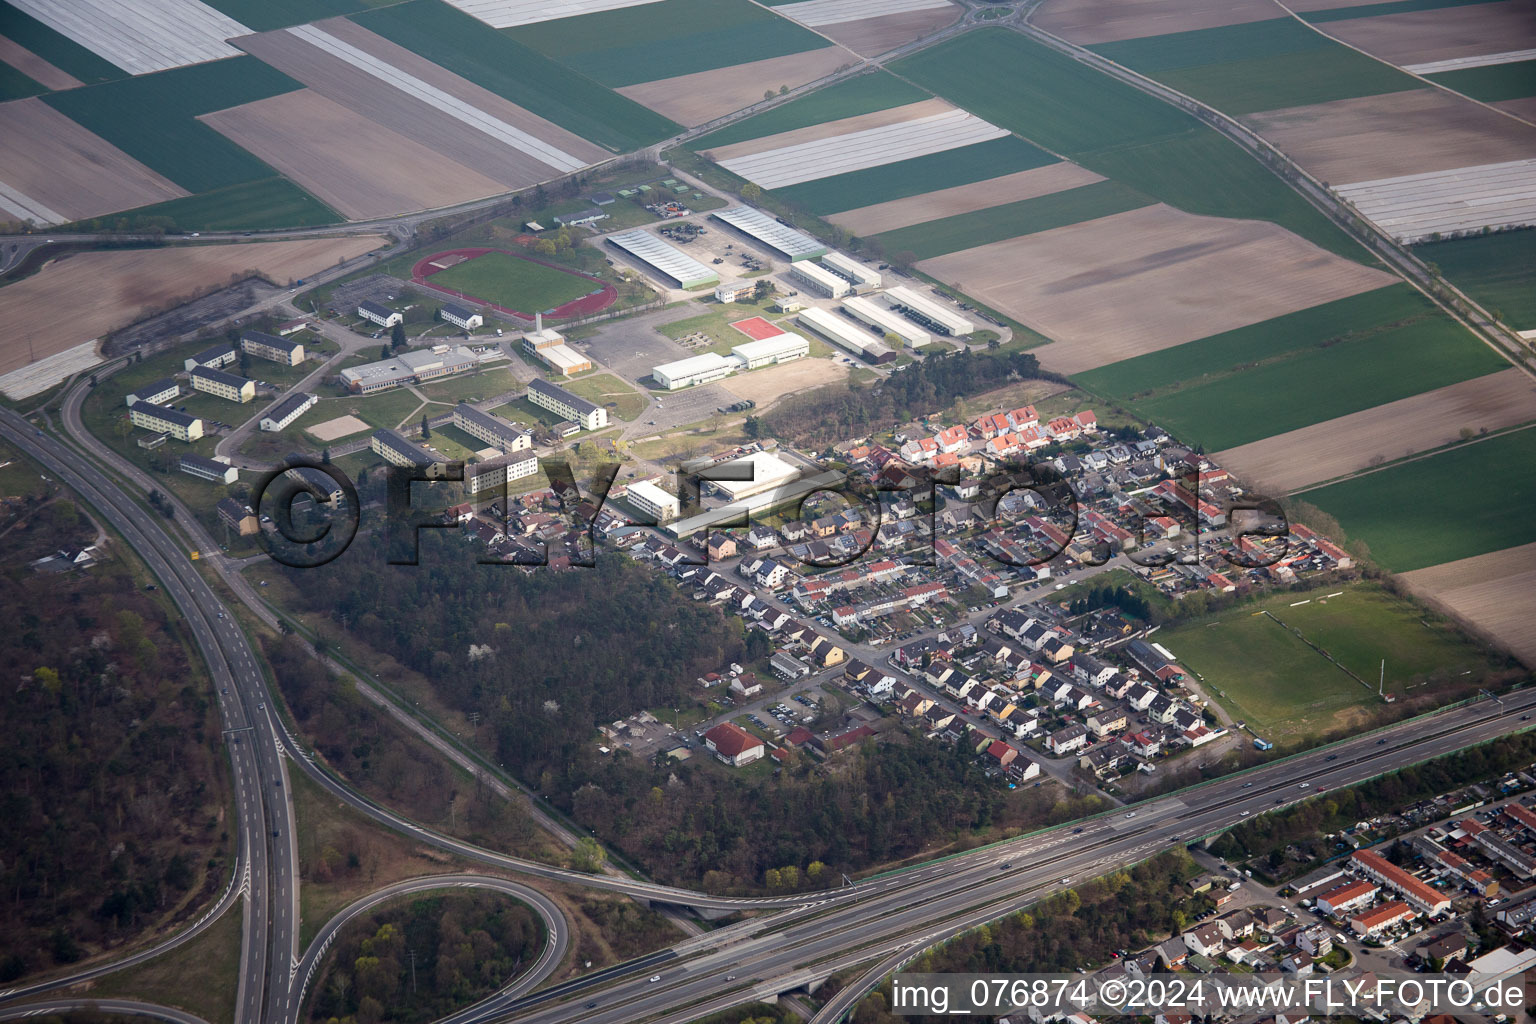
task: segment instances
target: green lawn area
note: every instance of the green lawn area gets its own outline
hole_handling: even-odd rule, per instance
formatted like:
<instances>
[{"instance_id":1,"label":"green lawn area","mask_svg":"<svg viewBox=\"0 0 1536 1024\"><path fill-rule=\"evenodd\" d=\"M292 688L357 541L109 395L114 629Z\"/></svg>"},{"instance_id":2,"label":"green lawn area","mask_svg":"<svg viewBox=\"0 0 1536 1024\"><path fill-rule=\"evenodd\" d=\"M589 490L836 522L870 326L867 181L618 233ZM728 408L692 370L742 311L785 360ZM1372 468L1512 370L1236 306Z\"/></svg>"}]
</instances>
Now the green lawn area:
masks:
<instances>
[{"instance_id":1,"label":"green lawn area","mask_svg":"<svg viewBox=\"0 0 1536 1024\"><path fill-rule=\"evenodd\" d=\"M1470 238L1428 243L1415 247L1415 253L1423 260L1436 264L1449 280L1490 311L1496 311L1516 330L1536 329L1536 230L1527 229Z\"/></svg>"},{"instance_id":2,"label":"green lawn area","mask_svg":"<svg viewBox=\"0 0 1536 1024\"><path fill-rule=\"evenodd\" d=\"M747 0L666 0L505 29L506 35L608 87L615 88L821 48L830 45L826 39ZM777 88L780 83L766 82L764 88Z\"/></svg>"},{"instance_id":3,"label":"green lawn area","mask_svg":"<svg viewBox=\"0 0 1536 1024\"><path fill-rule=\"evenodd\" d=\"M572 393L609 408L612 415L624 421L634 421L647 406L647 398L614 375L600 372L563 382L562 386Z\"/></svg>"},{"instance_id":4,"label":"green lawn area","mask_svg":"<svg viewBox=\"0 0 1536 1024\"><path fill-rule=\"evenodd\" d=\"M485 447L483 443L452 425L447 425L432 428L430 437L423 440L445 458L460 461L474 461L475 453Z\"/></svg>"},{"instance_id":5,"label":"green lawn area","mask_svg":"<svg viewBox=\"0 0 1536 1024\"><path fill-rule=\"evenodd\" d=\"M689 148L699 152L831 121L892 108L928 99L928 93L882 70L846 80L728 126L689 143Z\"/></svg>"},{"instance_id":6,"label":"green lawn area","mask_svg":"<svg viewBox=\"0 0 1536 1024\"><path fill-rule=\"evenodd\" d=\"M1057 162L1055 157L1029 142L1010 136L929 155L813 180L775 190L775 195L822 215L921 194L943 188L980 181Z\"/></svg>"},{"instance_id":7,"label":"green lawn area","mask_svg":"<svg viewBox=\"0 0 1536 1024\"><path fill-rule=\"evenodd\" d=\"M225 1024L235 1018L235 994L238 987L243 919L243 902L238 901L197 938L167 954L101 978L90 987L93 997L142 999L183 1009L212 1024Z\"/></svg>"},{"instance_id":8,"label":"green lawn area","mask_svg":"<svg viewBox=\"0 0 1536 1024\"><path fill-rule=\"evenodd\" d=\"M307 416L312 417L314 423L320 423L355 411L355 415L375 428L395 428L408 418L420 418L416 411L422 402L409 389L399 388L371 395L350 395L337 398L323 398Z\"/></svg>"},{"instance_id":9,"label":"green lawn area","mask_svg":"<svg viewBox=\"0 0 1536 1024\"><path fill-rule=\"evenodd\" d=\"M1286 593L1161 630L1155 637L1184 666L1198 673L1232 714L1269 740L1285 740L1326 733L1352 724L1352 710L1380 707L1373 684L1369 690L1260 610L1265 610L1295 628L1357 675L1375 684L1382 659L1386 660L1386 691L1416 697L1426 688L1447 698L1473 690L1495 666L1487 653L1446 623L1436 620L1417 605L1369 583L1325 587L1308 594ZM1342 589L1342 596L1325 597Z\"/></svg>"},{"instance_id":10,"label":"green lawn area","mask_svg":"<svg viewBox=\"0 0 1536 1024\"><path fill-rule=\"evenodd\" d=\"M1484 102L1497 102L1536 96L1536 60L1527 60L1445 72L1424 76L1437 83Z\"/></svg>"},{"instance_id":11,"label":"green lawn area","mask_svg":"<svg viewBox=\"0 0 1536 1024\"><path fill-rule=\"evenodd\" d=\"M1351 259L1364 259L1364 253L1351 239L1233 143L1178 110L1012 31L990 28L967 33L897 62L891 70L988 120L1157 199L1193 213L1270 220Z\"/></svg>"},{"instance_id":12,"label":"green lawn area","mask_svg":"<svg viewBox=\"0 0 1536 1024\"><path fill-rule=\"evenodd\" d=\"M1304 499L1335 518L1349 538L1367 545L1374 560L1391 571L1404 572L1536 541L1536 520L1530 513L1536 505L1536 475L1529 471L1536 462L1536 429L1527 428L1451 449L1304 493Z\"/></svg>"},{"instance_id":13,"label":"green lawn area","mask_svg":"<svg viewBox=\"0 0 1536 1024\"><path fill-rule=\"evenodd\" d=\"M1507 368L1508 363L1449 318L1435 317L1347 342L1295 351L1284 357L1132 403L1136 412L1188 443L1198 443L1210 450L1221 450Z\"/></svg>"},{"instance_id":14,"label":"green lawn area","mask_svg":"<svg viewBox=\"0 0 1536 1024\"><path fill-rule=\"evenodd\" d=\"M778 316L767 312L774 300L769 298L760 301L723 303L688 304L687 309L697 311L681 319L656 326L658 332L675 341L692 334L702 333L710 337L713 343L709 346L690 350L692 355L713 352L727 355L731 348L751 340L748 336L729 325L733 322L759 316L772 320Z\"/></svg>"},{"instance_id":15,"label":"green lawn area","mask_svg":"<svg viewBox=\"0 0 1536 1024\"><path fill-rule=\"evenodd\" d=\"M561 418L549 410L534 405L525 398L519 398L488 411L516 422L538 424L545 426L552 426L561 422Z\"/></svg>"},{"instance_id":16,"label":"green lawn area","mask_svg":"<svg viewBox=\"0 0 1536 1024\"><path fill-rule=\"evenodd\" d=\"M271 177L260 180L241 182L210 191L128 211L120 215L124 217L149 216L170 218L178 231L253 230L326 225L341 222L344 218L298 186L282 177Z\"/></svg>"},{"instance_id":17,"label":"green lawn area","mask_svg":"<svg viewBox=\"0 0 1536 1024\"><path fill-rule=\"evenodd\" d=\"M239 56L47 95L43 101L194 194L208 192L236 184L271 179L276 172L260 160L195 118L200 115L300 89L302 84L251 56Z\"/></svg>"},{"instance_id":18,"label":"green lawn area","mask_svg":"<svg viewBox=\"0 0 1536 1024\"><path fill-rule=\"evenodd\" d=\"M475 18L437 0L412 0L355 16L352 20L526 109L616 153L634 150L672 136L681 126L615 92L508 34L493 30Z\"/></svg>"},{"instance_id":19,"label":"green lawn area","mask_svg":"<svg viewBox=\"0 0 1536 1024\"><path fill-rule=\"evenodd\" d=\"M1129 359L1077 375L1075 380L1093 393L1124 400L1243 365L1259 362L1297 349L1342 340L1431 316L1441 316L1429 300L1407 284L1397 284L1327 303L1237 329Z\"/></svg>"},{"instance_id":20,"label":"green lawn area","mask_svg":"<svg viewBox=\"0 0 1536 1024\"><path fill-rule=\"evenodd\" d=\"M16 449L4 444L0 444L0 463L9 463L0 468L0 497L23 497L47 493L37 466L22 457Z\"/></svg>"},{"instance_id":21,"label":"green lawn area","mask_svg":"<svg viewBox=\"0 0 1536 1024\"><path fill-rule=\"evenodd\" d=\"M877 236L887 253L913 252L919 259L926 259L1003 240L1127 211L1151 204L1153 199L1118 182L1106 180L1059 192L897 229Z\"/></svg>"},{"instance_id":22,"label":"green lawn area","mask_svg":"<svg viewBox=\"0 0 1536 1024\"><path fill-rule=\"evenodd\" d=\"M1091 48L1110 59L1152 77L1233 115L1423 87L1422 83L1408 74L1331 40L1289 17L1101 44Z\"/></svg>"},{"instance_id":23,"label":"green lawn area","mask_svg":"<svg viewBox=\"0 0 1536 1024\"><path fill-rule=\"evenodd\" d=\"M491 252L435 273L431 278L432 285L457 291L476 299L530 314L546 311L590 293L594 288L593 282L558 269L503 253Z\"/></svg>"},{"instance_id":24,"label":"green lawn area","mask_svg":"<svg viewBox=\"0 0 1536 1024\"><path fill-rule=\"evenodd\" d=\"M461 401L481 401L503 393L521 388L522 384L509 368L504 366L421 385L416 388L433 401L454 405Z\"/></svg>"}]
</instances>

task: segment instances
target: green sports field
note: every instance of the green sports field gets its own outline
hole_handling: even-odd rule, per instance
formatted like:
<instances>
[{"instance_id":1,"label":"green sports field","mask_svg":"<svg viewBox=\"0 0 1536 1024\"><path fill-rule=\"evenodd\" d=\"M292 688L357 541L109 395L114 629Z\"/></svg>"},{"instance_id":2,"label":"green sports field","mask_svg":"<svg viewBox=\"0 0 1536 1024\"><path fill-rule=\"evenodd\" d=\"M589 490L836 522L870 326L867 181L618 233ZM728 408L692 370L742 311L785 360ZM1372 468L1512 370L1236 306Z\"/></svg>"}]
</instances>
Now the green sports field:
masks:
<instances>
[{"instance_id":1,"label":"green sports field","mask_svg":"<svg viewBox=\"0 0 1536 1024\"><path fill-rule=\"evenodd\" d=\"M1188 443L1197 443L1212 451L1233 447L1508 368L1508 363L1452 320L1442 317L1419 320L1406 326L1374 333L1354 340L1296 350L1248 369L1242 369L1132 403L1135 412Z\"/></svg>"},{"instance_id":2,"label":"green sports field","mask_svg":"<svg viewBox=\"0 0 1536 1024\"><path fill-rule=\"evenodd\" d=\"M921 260L986 244L1127 211L1151 204L1154 200L1120 183L1106 180L1067 190L890 231L877 236L887 253L912 252Z\"/></svg>"},{"instance_id":3,"label":"green sports field","mask_svg":"<svg viewBox=\"0 0 1536 1024\"><path fill-rule=\"evenodd\" d=\"M1124 401L1184 383L1194 383L1207 376L1276 357L1303 348L1345 340L1439 314L1431 302L1407 284L1398 284L1323 304L1272 319L1105 366L1074 376L1077 382L1094 393Z\"/></svg>"},{"instance_id":4,"label":"green sports field","mask_svg":"<svg viewBox=\"0 0 1536 1024\"><path fill-rule=\"evenodd\" d=\"M688 148L698 152L827 122L892 108L929 99L928 93L883 71L877 71L846 80L733 124L689 143Z\"/></svg>"},{"instance_id":5,"label":"green sports field","mask_svg":"<svg viewBox=\"0 0 1536 1024\"><path fill-rule=\"evenodd\" d=\"M1536 519L1530 512L1536 505L1536 476L1529 469L1536 464L1536 429L1526 428L1452 449L1304 493L1304 499L1335 518L1349 538L1366 543L1374 560L1393 572L1404 572L1536 541Z\"/></svg>"},{"instance_id":6,"label":"green sports field","mask_svg":"<svg viewBox=\"0 0 1536 1024\"><path fill-rule=\"evenodd\" d=\"M1364 261L1369 258L1357 244L1232 142L1178 110L1012 31L984 28L960 36L894 63L892 71L984 118L1154 198L1191 213L1269 220L1347 258Z\"/></svg>"},{"instance_id":7,"label":"green sports field","mask_svg":"<svg viewBox=\"0 0 1536 1024\"><path fill-rule=\"evenodd\" d=\"M449 289L520 312L531 314L548 310L590 293L597 285L585 278L534 262L495 252L491 252L436 273L428 279L432 285Z\"/></svg>"},{"instance_id":8,"label":"green sports field","mask_svg":"<svg viewBox=\"0 0 1536 1024\"><path fill-rule=\"evenodd\" d=\"M1199 676L1235 718L1246 721L1261 737L1282 741L1323 734L1355 724L1359 713L1382 707L1375 694L1382 659L1386 660L1386 691L1404 698L1434 693L1440 702L1471 693L1494 666L1485 652L1449 625L1433 621L1421 608L1370 583L1327 587L1308 594L1284 594L1161 630L1154 638ZM1373 685L1365 687L1261 610L1266 610L1333 656L1338 662ZM1291 608L1292 602L1311 601Z\"/></svg>"},{"instance_id":9,"label":"green sports field","mask_svg":"<svg viewBox=\"0 0 1536 1024\"><path fill-rule=\"evenodd\" d=\"M1057 162L1052 155L1017 137L1009 136L930 155L831 176L774 190L775 195L819 214L826 214L920 194L939 189L983 180Z\"/></svg>"},{"instance_id":10,"label":"green sports field","mask_svg":"<svg viewBox=\"0 0 1536 1024\"><path fill-rule=\"evenodd\" d=\"M531 47L445 4L430 0L413 0L357 15L351 19L398 44L580 136L616 152L628 152L667 138L680 130L680 126Z\"/></svg>"},{"instance_id":11,"label":"green sports field","mask_svg":"<svg viewBox=\"0 0 1536 1024\"><path fill-rule=\"evenodd\" d=\"M1497 312L1509 324L1519 330L1536 329L1536 229L1516 231L1415 246L1415 253L1423 260L1436 264L1448 279L1491 312Z\"/></svg>"},{"instance_id":12,"label":"green sports field","mask_svg":"<svg viewBox=\"0 0 1536 1024\"><path fill-rule=\"evenodd\" d=\"M612 89L816 49L831 45L826 39L747 0L666 0L502 30L506 35ZM763 88L776 88L780 83L769 82Z\"/></svg>"},{"instance_id":13,"label":"green sports field","mask_svg":"<svg viewBox=\"0 0 1536 1024\"><path fill-rule=\"evenodd\" d=\"M1425 76L1433 81L1484 102L1497 102L1536 96L1536 59L1444 72Z\"/></svg>"}]
</instances>

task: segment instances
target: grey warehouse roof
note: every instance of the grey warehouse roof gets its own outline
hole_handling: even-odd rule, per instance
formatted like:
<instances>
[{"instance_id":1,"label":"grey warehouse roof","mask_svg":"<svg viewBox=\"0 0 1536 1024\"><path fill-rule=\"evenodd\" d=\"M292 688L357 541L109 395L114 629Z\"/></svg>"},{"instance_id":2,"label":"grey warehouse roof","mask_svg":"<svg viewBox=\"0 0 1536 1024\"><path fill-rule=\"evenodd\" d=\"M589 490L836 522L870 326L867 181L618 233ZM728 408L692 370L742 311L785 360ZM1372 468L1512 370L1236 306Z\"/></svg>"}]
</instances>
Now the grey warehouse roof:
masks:
<instances>
[{"instance_id":1,"label":"grey warehouse roof","mask_svg":"<svg viewBox=\"0 0 1536 1024\"><path fill-rule=\"evenodd\" d=\"M746 234L781 253L792 261L825 255L829 251L827 247L809 236L783 224L759 210L746 206L715 212L712 216Z\"/></svg>"},{"instance_id":2,"label":"grey warehouse roof","mask_svg":"<svg viewBox=\"0 0 1536 1024\"><path fill-rule=\"evenodd\" d=\"M718 280L718 275L712 270L668 243L641 229L637 229L608 236L610 243L684 285Z\"/></svg>"}]
</instances>

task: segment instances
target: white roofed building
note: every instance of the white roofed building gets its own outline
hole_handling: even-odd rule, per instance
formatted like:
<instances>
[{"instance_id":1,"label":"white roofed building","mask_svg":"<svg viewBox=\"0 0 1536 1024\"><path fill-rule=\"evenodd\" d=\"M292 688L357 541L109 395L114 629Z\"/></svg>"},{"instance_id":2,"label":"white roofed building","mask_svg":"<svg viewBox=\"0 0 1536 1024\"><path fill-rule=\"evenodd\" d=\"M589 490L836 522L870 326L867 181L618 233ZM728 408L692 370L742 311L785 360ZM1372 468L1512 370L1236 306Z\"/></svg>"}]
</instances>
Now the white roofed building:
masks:
<instances>
[{"instance_id":1,"label":"white roofed building","mask_svg":"<svg viewBox=\"0 0 1536 1024\"><path fill-rule=\"evenodd\" d=\"M650 480L641 480L629 484L625 496L627 501L640 511L653 517L657 523L664 523L677 518L680 513L680 500Z\"/></svg>"},{"instance_id":2,"label":"white roofed building","mask_svg":"<svg viewBox=\"0 0 1536 1024\"><path fill-rule=\"evenodd\" d=\"M607 241L616 248L649 267L657 274L676 283L677 287L691 289L718 284L719 278L717 273L670 244L641 228L608 236Z\"/></svg>"},{"instance_id":3,"label":"white roofed building","mask_svg":"<svg viewBox=\"0 0 1536 1024\"><path fill-rule=\"evenodd\" d=\"M832 298L839 298L849 293L851 286L846 279L810 261L793 263L787 275L795 282L821 296Z\"/></svg>"},{"instance_id":4,"label":"white roofed building","mask_svg":"<svg viewBox=\"0 0 1536 1024\"><path fill-rule=\"evenodd\" d=\"M886 334L895 334L907 347L920 348L932 343L932 336L907 319L870 297L855 296L844 301L842 307L855 318Z\"/></svg>"},{"instance_id":5,"label":"white roofed building","mask_svg":"<svg viewBox=\"0 0 1536 1024\"><path fill-rule=\"evenodd\" d=\"M825 245L752 207L743 206L712 213L712 217L734 228L792 262L824 256L829 250Z\"/></svg>"},{"instance_id":6,"label":"white roofed building","mask_svg":"<svg viewBox=\"0 0 1536 1024\"><path fill-rule=\"evenodd\" d=\"M821 263L833 272L849 281L856 290L878 289L883 281L880 273L837 251L830 251L822 258Z\"/></svg>"},{"instance_id":7,"label":"white roofed building","mask_svg":"<svg viewBox=\"0 0 1536 1024\"><path fill-rule=\"evenodd\" d=\"M952 336L969 335L977 329L975 323L944 304L904 286L895 286L885 292L886 299L902 314L939 333Z\"/></svg>"},{"instance_id":8,"label":"white roofed building","mask_svg":"<svg viewBox=\"0 0 1536 1024\"><path fill-rule=\"evenodd\" d=\"M797 322L845 349L873 363L889 362L895 358L895 353L886 345L852 322L829 311L814 307L809 307L797 313Z\"/></svg>"},{"instance_id":9,"label":"white roofed building","mask_svg":"<svg viewBox=\"0 0 1536 1024\"><path fill-rule=\"evenodd\" d=\"M691 386L710 383L731 375L743 367L743 361L733 356L723 356L717 353L704 353L653 367L652 375L659 385L670 390L677 390Z\"/></svg>"},{"instance_id":10,"label":"white roofed building","mask_svg":"<svg viewBox=\"0 0 1536 1024\"><path fill-rule=\"evenodd\" d=\"M741 361L746 369L754 369L763 366L778 364L807 356L809 352L809 342L797 334L786 332L779 335L743 343L732 348L732 355Z\"/></svg>"}]
</instances>

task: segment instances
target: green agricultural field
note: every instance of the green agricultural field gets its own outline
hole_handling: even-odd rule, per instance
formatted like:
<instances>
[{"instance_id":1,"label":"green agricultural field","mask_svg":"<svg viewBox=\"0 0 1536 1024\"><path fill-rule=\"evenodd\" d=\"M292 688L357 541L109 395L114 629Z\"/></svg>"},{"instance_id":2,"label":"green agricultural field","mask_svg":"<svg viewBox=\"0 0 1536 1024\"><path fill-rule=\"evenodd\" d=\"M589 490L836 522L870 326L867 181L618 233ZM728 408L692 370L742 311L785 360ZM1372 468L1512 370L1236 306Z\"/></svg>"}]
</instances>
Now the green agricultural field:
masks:
<instances>
[{"instance_id":1,"label":"green agricultural field","mask_svg":"<svg viewBox=\"0 0 1536 1024\"><path fill-rule=\"evenodd\" d=\"M1231 114L1242 114L1423 87L1421 82L1403 72L1334 41L1289 17L1271 20L1108 43L1091 47L1098 53Z\"/></svg>"},{"instance_id":2,"label":"green agricultural field","mask_svg":"<svg viewBox=\"0 0 1536 1024\"><path fill-rule=\"evenodd\" d=\"M580 136L616 152L630 152L678 133L681 126L500 32L448 5L430 0L413 0L355 16L351 19L398 44Z\"/></svg>"},{"instance_id":3,"label":"green agricultural field","mask_svg":"<svg viewBox=\"0 0 1536 1024\"><path fill-rule=\"evenodd\" d=\"M30 97L46 91L44 86L7 64L0 64L0 102Z\"/></svg>"},{"instance_id":4,"label":"green agricultural field","mask_svg":"<svg viewBox=\"0 0 1536 1024\"><path fill-rule=\"evenodd\" d=\"M1411 698L1432 691L1440 701L1472 692L1495 667L1488 654L1450 626L1427 617L1423 609L1370 583L1321 588L1309 595L1283 594L1161 630L1155 638L1187 668L1198 674L1216 699L1264 738L1283 741L1322 735L1359 724L1358 713L1382 707L1375 693L1383 658L1386 662L1386 691ZM1262 611L1297 629L1351 672L1374 685L1365 686ZM1342 589L1340 597L1325 597Z\"/></svg>"},{"instance_id":5,"label":"green agricultural field","mask_svg":"<svg viewBox=\"0 0 1536 1024\"><path fill-rule=\"evenodd\" d=\"M454 290L477 299L529 314L545 311L588 294L595 288L593 281L531 261L496 252L492 252L438 272L429 279L433 285Z\"/></svg>"},{"instance_id":6,"label":"green agricultural field","mask_svg":"<svg viewBox=\"0 0 1536 1024\"><path fill-rule=\"evenodd\" d=\"M251 56L241 56L48 95L43 101L194 194L273 177L276 171L211 128L195 119L198 115L297 90L301 84Z\"/></svg>"},{"instance_id":7,"label":"green agricultural field","mask_svg":"<svg viewBox=\"0 0 1536 1024\"><path fill-rule=\"evenodd\" d=\"M1390 0L1361 6L1351 6L1299 13L1300 18L1310 23L1323 23L1335 21L1446 8L1487 2L1487 0Z\"/></svg>"},{"instance_id":8,"label":"green agricultural field","mask_svg":"<svg viewBox=\"0 0 1536 1024\"><path fill-rule=\"evenodd\" d=\"M1060 192L893 230L877 236L887 253L912 252L921 260L986 244L1127 211L1151 204L1153 199L1118 182L1106 180Z\"/></svg>"},{"instance_id":9,"label":"green agricultural field","mask_svg":"<svg viewBox=\"0 0 1536 1024\"><path fill-rule=\"evenodd\" d=\"M1218 451L1508 368L1508 363L1449 318L1426 318L1407 326L1332 345L1302 349L1253 367L1132 403L1134 411L1185 441Z\"/></svg>"},{"instance_id":10,"label":"green agricultural field","mask_svg":"<svg viewBox=\"0 0 1536 1024\"><path fill-rule=\"evenodd\" d=\"M649 399L612 374L598 373L563 382L562 386L572 393L609 408L612 414L622 421L633 421L644 411Z\"/></svg>"},{"instance_id":11,"label":"green agricultural field","mask_svg":"<svg viewBox=\"0 0 1536 1024\"><path fill-rule=\"evenodd\" d=\"M1437 83L1484 102L1498 102L1536 96L1536 59L1445 72L1424 76Z\"/></svg>"},{"instance_id":12,"label":"green agricultural field","mask_svg":"<svg viewBox=\"0 0 1536 1024\"><path fill-rule=\"evenodd\" d=\"M1528 471L1536 462L1536 428L1526 428L1447 450L1304 493L1304 500L1337 519L1348 538L1367 544L1373 559L1392 572L1404 572L1536 541L1536 519L1530 512L1536 505L1536 475Z\"/></svg>"},{"instance_id":13,"label":"green agricultural field","mask_svg":"<svg viewBox=\"0 0 1536 1024\"><path fill-rule=\"evenodd\" d=\"M1414 250L1421 259L1436 264L1449 280L1490 311L1494 311L1517 330L1536 329L1536 230L1526 230L1420 245Z\"/></svg>"},{"instance_id":14,"label":"green agricultural field","mask_svg":"<svg viewBox=\"0 0 1536 1024\"><path fill-rule=\"evenodd\" d=\"M211 6L257 32L270 31L361 11L377 4L364 0L206 0Z\"/></svg>"},{"instance_id":15,"label":"green agricultural field","mask_svg":"<svg viewBox=\"0 0 1536 1024\"><path fill-rule=\"evenodd\" d=\"M1407 284L1397 284L1305 309L1276 318L1126 360L1076 375L1074 380L1094 393L1122 401L1245 365L1255 363L1303 348L1344 340L1432 316L1441 316L1431 302Z\"/></svg>"},{"instance_id":16,"label":"green agricultural field","mask_svg":"<svg viewBox=\"0 0 1536 1024\"><path fill-rule=\"evenodd\" d=\"M1025 37L1004 29L985 29L965 34L899 61L892 69L930 91L1110 178L1191 213L1269 220L1347 258L1362 260L1368 257L1354 241L1233 143L1182 112Z\"/></svg>"},{"instance_id":17,"label":"green agricultural field","mask_svg":"<svg viewBox=\"0 0 1536 1024\"><path fill-rule=\"evenodd\" d=\"M836 175L774 190L774 195L820 214L826 214L920 194L942 188L975 182L1057 162L1055 157L1022 139L1009 136L930 155Z\"/></svg>"},{"instance_id":18,"label":"green agricultural field","mask_svg":"<svg viewBox=\"0 0 1536 1024\"><path fill-rule=\"evenodd\" d=\"M821 48L830 44L826 39L747 0L664 0L653 3L505 29L503 33L604 85L615 88Z\"/></svg>"},{"instance_id":19,"label":"green agricultural field","mask_svg":"<svg viewBox=\"0 0 1536 1024\"><path fill-rule=\"evenodd\" d=\"M928 93L881 70L843 81L726 127L689 143L689 148L698 152L836 120L888 109L929 99Z\"/></svg>"},{"instance_id":20,"label":"green agricultural field","mask_svg":"<svg viewBox=\"0 0 1536 1024\"><path fill-rule=\"evenodd\" d=\"M88 85L127 77L127 72L8 3L0 0L0 22L5 36Z\"/></svg>"},{"instance_id":21,"label":"green agricultural field","mask_svg":"<svg viewBox=\"0 0 1536 1024\"><path fill-rule=\"evenodd\" d=\"M256 230L327 225L338 223L346 219L284 177L273 178L235 184L217 190L136 209L117 215L123 217L170 217L178 231Z\"/></svg>"}]
</instances>

